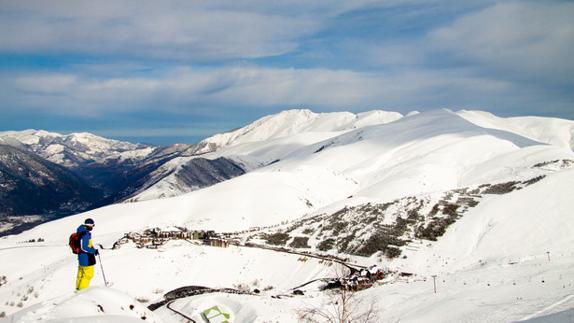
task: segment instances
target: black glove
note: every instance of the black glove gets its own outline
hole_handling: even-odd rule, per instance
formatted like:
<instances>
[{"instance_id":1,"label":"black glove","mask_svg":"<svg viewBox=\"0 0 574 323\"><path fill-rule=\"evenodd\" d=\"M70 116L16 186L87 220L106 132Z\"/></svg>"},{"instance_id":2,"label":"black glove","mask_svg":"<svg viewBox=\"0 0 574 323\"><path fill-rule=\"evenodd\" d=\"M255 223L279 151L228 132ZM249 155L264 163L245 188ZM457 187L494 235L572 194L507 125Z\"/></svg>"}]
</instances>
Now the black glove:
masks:
<instances>
[{"instance_id":1,"label":"black glove","mask_svg":"<svg viewBox=\"0 0 574 323\"><path fill-rule=\"evenodd\" d=\"M99 255L99 251L100 250L96 249L94 254L97 256Z\"/></svg>"}]
</instances>

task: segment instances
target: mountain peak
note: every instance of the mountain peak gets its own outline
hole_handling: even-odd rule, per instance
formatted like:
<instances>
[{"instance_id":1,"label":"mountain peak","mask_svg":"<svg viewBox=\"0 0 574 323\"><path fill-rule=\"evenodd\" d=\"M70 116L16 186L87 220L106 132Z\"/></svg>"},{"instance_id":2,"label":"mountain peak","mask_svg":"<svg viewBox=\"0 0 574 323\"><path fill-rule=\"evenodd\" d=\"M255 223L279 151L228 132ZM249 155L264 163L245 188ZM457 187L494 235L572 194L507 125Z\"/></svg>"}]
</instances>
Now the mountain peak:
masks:
<instances>
[{"instance_id":1,"label":"mountain peak","mask_svg":"<svg viewBox=\"0 0 574 323\"><path fill-rule=\"evenodd\" d=\"M301 109L292 109L282 111L276 114L265 116L242 128L229 132L215 135L202 141L205 144L210 144L216 147L232 146L240 144L280 138L300 133L309 132L335 132L346 131L368 125L387 123L394 121L402 117L401 113L377 110L354 114L350 112L334 112L316 113L308 109L305 108Z\"/></svg>"},{"instance_id":2,"label":"mountain peak","mask_svg":"<svg viewBox=\"0 0 574 323\"><path fill-rule=\"evenodd\" d=\"M296 114L309 116L316 115L316 113L311 110L307 108L294 108L292 109L284 110L278 113L277 115L289 115Z\"/></svg>"}]
</instances>

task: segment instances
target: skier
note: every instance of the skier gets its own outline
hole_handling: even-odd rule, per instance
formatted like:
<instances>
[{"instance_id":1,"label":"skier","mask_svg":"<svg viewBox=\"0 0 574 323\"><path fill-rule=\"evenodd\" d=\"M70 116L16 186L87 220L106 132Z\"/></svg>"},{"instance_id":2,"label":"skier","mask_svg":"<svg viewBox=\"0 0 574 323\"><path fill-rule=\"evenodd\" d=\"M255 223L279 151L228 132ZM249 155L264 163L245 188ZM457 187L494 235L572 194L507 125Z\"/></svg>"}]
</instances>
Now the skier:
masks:
<instances>
[{"instance_id":1,"label":"skier","mask_svg":"<svg viewBox=\"0 0 574 323\"><path fill-rule=\"evenodd\" d=\"M76 284L76 290L80 290L88 288L91 280L94 275L94 266L96 263L96 257L99 253L99 251L93 247L91 236L91 230L95 227L94 219L89 218L84 221L84 223L77 228L77 233L80 238L80 251L78 254L78 264L79 262Z\"/></svg>"}]
</instances>

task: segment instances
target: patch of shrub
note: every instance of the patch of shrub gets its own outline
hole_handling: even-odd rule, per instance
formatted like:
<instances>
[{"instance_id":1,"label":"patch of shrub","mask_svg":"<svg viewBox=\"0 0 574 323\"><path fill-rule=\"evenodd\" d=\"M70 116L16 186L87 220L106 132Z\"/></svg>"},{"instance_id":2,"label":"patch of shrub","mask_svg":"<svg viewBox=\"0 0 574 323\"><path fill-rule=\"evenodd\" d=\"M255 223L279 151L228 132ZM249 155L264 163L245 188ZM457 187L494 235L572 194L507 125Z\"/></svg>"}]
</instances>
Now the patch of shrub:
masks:
<instances>
[{"instance_id":1,"label":"patch of shrub","mask_svg":"<svg viewBox=\"0 0 574 323\"><path fill-rule=\"evenodd\" d=\"M479 202L470 197L459 197L457 201L456 200L456 204L461 205L466 205L469 207L474 207L479 204Z\"/></svg>"},{"instance_id":2,"label":"patch of shrub","mask_svg":"<svg viewBox=\"0 0 574 323\"><path fill-rule=\"evenodd\" d=\"M393 237L399 237L403 235L407 229L408 225L411 221L407 219L404 219L400 217L399 216L396 220L395 224L392 226L388 226L386 227L389 234Z\"/></svg>"},{"instance_id":3,"label":"patch of shrub","mask_svg":"<svg viewBox=\"0 0 574 323\"><path fill-rule=\"evenodd\" d=\"M539 176L538 176L523 182L526 186L531 185L541 180L546 177L543 175Z\"/></svg>"},{"instance_id":4,"label":"patch of shrub","mask_svg":"<svg viewBox=\"0 0 574 323\"><path fill-rule=\"evenodd\" d=\"M312 228L305 228L302 233L305 234L310 235L314 233L314 229Z\"/></svg>"},{"instance_id":5,"label":"patch of shrub","mask_svg":"<svg viewBox=\"0 0 574 323\"><path fill-rule=\"evenodd\" d=\"M468 192L469 195L476 195L480 193L480 189L478 188L476 188Z\"/></svg>"},{"instance_id":6,"label":"patch of shrub","mask_svg":"<svg viewBox=\"0 0 574 323\"><path fill-rule=\"evenodd\" d=\"M517 189L517 185L520 183L516 181L511 181L509 182L501 183L488 186L482 193L485 194L505 194L513 191Z\"/></svg>"},{"instance_id":7,"label":"patch of shrub","mask_svg":"<svg viewBox=\"0 0 574 323\"><path fill-rule=\"evenodd\" d=\"M331 238L329 238L327 239L322 241L317 245L317 249L318 249L321 251L326 251L332 249L335 243L335 240Z\"/></svg>"},{"instance_id":8,"label":"patch of shrub","mask_svg":"<svg viewBox=\"0 0 574 323\"><path fill-rule=\"evenodd\" d=\"M434 205L428 215L429 217L433 217L434 216L439 212L440 208L440 203L439 205L438 203Z\"/></svg>"},{"instance_id":9,"label":"patch of shrub","mask_svg":"<svg viewBox=\"0 0 574 323\"><path fill-rule=\"evenodd\" d=\"M389 258L395 258L399 256L401 254L401 250L398 248L390 246L388 246L385 250L385 255Z\"/></svg>"},{"instance_id":10,"label":"patch of shrub","mask_svg":"<svg viewBox=\"0 0 574 323\"><path fill-rule=\"evenodd\" d=\"M295 248L310 248L310 246L308 244L309 237L294 237L292 241L289 245L290 247Z\"/></svg>"},{"instance_id":11,"label":"patch of shrub","mask_svg":"<svg viewBox=\"0 0 574 323\"><path fill-rule=\"evenodd\" d=\"M436 241L438 237L442 236L445 232L448 226L455 222L456 217L448 217L446 218L435 218L425 227L421 225L417 229L415 233L415 237L422 239L430 240L432 241Z\"/></svg>"},{"instance_id":12,"label":"patch of shrub","mask_svg":"<svg viewBox=\"0 0 574 323\"><path fill-rule=\"evenodd\" d=\"M350 242L356 239L355 232L357 231L354 231L354 232L341 239L337 242L337 248L339 253L348 252L349 252L348 247Z\"/></svg>"},{"instance_id":13,"label":"patch of shrub","mask_svg":"<svg viewBox=\"0 0 574 323\"><path fill-rule=\"evenodd\" d=\"M554 161L549 161L538 163L532 166L535 167L541 167L554 163L558 162L560 160L552 160Z\"/></svg>"},{"instance_id":14,"label":"patch of shrub","mask_svg":"<svg viewBox=\"0 0 574 323\"><path fill-rule=\"evenodd\" d=\"M443 206L442 213L451 216L449 217L454 217L458 216L457 210L460 206L456 204L452 204L448 203Z\"/></svg>"},{"instance_id":15,"label":"patch of shrub","mask_svg":"<svg viewBox=\"0 0 574 323\"><path fill-rule=\"evenodd\" d=\"M285 244L290 238L289 234L280 232L276 232L278 233L266 234L264 237L268 244L277 245L285 245Z\"/></svg>"},{"instance_id":16,"label":"patch of shrub","mask_svg":"<svg viewBox=\"0 0 574 323\"><path fill-rule=\"evenodd\" d=\"M337 221L333 223L333 235L337 235L346 229L348 225L348 223L343 221Z\"/></svg>"},{"instance_id":17,"label":"patch of shrub","mask_svg":"<svg viewBox=\"0 0 574 323\"><path fill-rule=\"evenodd\" d=\"M474 207L478 205L479 203L479 202L475 200L471 200L466 204L470 207Z\"/></svg>"},{"instance_id":18,"label":"patch of shrub","mask_svg":"<svg viewBox=\"0 0 574 323\"><path fill-rule=\"evenodd\" d=\"M390 246L389 245L401 246L405 244L404 241L398 239L382 230L375 233L368 238L357 251L352 253L360 256L364 256L368 257L379 251L383 251L388 257L388 254L397 256L400 254L400 250L398 248ZM394 248L398 250L398 254L396 251L386 251L391 248Z\"/></svg>"},{"instance_id":19,"label":"patch of shrub","mask_svg":"<svg viewBox=\"0 0 574 323\"><path fill-rule=\"evenodd\" d=\"M363 219L362 223L368 225L374 222L380 218L377 216L367 216L367 217Z\"/></svg>"}]
</instances>

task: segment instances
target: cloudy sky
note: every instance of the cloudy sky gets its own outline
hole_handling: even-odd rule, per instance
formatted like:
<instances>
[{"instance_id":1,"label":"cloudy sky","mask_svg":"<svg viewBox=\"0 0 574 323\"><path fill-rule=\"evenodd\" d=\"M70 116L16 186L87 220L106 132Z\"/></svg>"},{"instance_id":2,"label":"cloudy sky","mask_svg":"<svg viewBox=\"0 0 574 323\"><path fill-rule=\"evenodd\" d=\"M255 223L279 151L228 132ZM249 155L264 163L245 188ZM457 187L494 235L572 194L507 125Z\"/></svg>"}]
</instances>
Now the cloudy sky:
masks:
<instances>
[{"instance_id":1,"label":"cloudy sky","mask_svg":"<svg viewBox=\"0 0 574 323\"><path fill-rule=\"evenodd\" d=\"M486 110L501 116L536 115L574 119L574 2L566 1L363 0L347 1L320 0L268 1L155 1L151 0L105 1L0 0L0 130L44 129L58 132L87 131L114 138L152 143L194 142L211 134L235 128L262 116L291 108L307 107L317 112L384 109L403 113L441 108Z\"/></svg>"}]
</instances>

